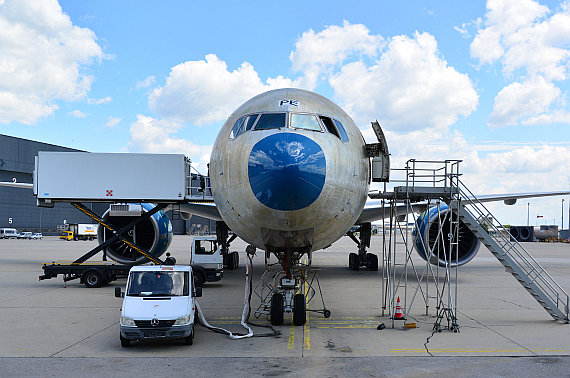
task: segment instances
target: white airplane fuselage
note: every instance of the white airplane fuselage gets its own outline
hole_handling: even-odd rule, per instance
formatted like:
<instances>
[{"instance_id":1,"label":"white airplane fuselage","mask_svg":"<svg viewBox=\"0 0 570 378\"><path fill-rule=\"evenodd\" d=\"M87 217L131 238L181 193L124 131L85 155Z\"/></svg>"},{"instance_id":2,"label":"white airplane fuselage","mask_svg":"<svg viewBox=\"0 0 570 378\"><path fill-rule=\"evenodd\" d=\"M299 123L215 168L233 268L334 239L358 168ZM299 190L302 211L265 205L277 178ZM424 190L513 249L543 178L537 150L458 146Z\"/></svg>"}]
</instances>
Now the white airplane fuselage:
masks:
<instances>
[{"instance_id":1,"label":"white airplane fuselage","mask_svg":"<svg viewBox=\"0 0 570 378\"><path fill-rule=\"evenodd\" d=\"M369 187L369 159L365 153L364 140L358 128L346 112L325 97L301 89L280 89L261 94L249 100L232 113L221 129L213 147L210 163L210 174L213 197L221 216L230 229L249 244L266 251L285 250L313 251L327 247L344 235L356 222L365 204Z\"/></svg>"}]
</instances>

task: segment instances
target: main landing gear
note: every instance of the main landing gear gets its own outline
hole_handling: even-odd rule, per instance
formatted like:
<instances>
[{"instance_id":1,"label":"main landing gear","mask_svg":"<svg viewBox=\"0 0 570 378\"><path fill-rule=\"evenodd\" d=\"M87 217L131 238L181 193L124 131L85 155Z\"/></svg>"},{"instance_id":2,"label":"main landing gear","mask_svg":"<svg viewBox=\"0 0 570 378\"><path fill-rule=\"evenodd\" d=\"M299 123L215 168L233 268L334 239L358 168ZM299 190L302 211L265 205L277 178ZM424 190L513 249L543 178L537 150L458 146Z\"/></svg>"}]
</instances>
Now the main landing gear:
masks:
<instances>
[{"instance_id":1,"label":"main landing gear","mask_svg":"<svg viewBox=\"0 0 570 378\"><path fill-rule=\"evenodd\" d=\"M358 245L358 253L349 253L349 268L352 270L360 270L362 267L372 271L378 271L378 259L377 255L367 252L366 248L370 248L371 232L371 223L362 223L354 232L352 229L346 234ZM355 231L359 233L359 239L354 235Z\"/></svg>"},{"instance_id":2,"label":"main landing gear","mask_svg":"<svg viewBox=\"0 0 570 378\"><path fill-rule=\"evenodd\" d=\"M221 221L216 221L216 231L217 241L221 247L221 251L223 258L223 264L226 269L232 270L238 268L239 264L239 256L238 252L229 252L230 243L236 239L237 235L235 233L229 238L229 229L225 222Z\"/></svg>"}]
</instances>

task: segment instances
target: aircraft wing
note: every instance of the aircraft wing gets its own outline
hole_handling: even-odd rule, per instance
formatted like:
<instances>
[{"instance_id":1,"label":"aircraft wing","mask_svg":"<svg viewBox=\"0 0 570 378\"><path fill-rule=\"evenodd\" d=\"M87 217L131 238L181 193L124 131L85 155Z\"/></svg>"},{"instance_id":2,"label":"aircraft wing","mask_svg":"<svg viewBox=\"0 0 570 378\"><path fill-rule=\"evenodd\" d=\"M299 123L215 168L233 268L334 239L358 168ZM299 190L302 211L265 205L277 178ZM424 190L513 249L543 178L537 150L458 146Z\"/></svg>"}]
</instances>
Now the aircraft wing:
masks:
<instances>
[{"instance_id":1,"label":"aircraft wing","mask_svg":"<svg viewBox=\"0 0 570 378\"><path fill-rule=\"evenodd\" d=\"M529 193L507 194L485 195L479 195L475 197L481 203L497 201L503 201L507 205L514 205L518 199L539 197L554 196L566 195L570 194L570 191L559 191L555 192L539 192Z\"/></svg>"},{"instance_id":2,"label":"aircraft wing","mask_svg":"<svg viewBox=\"0 0 570 378\"><path fill-rule=\"evenodd\" d=\"M555 192L540 192L528 193L506 194L480 195L469 199L473 200L475 199L482 203L490 202L503 201L507 205L514 205L518 199L566 195L570 194L570 191L557 191ZM390 217L390 206L388 205L383 209L381 205L374 206L369 206L364 208L360 216L356 222L356 224L366 223ZM396 216L404 216L408 211L419 212L425 211L428 203L422 202L414 203L408 207L405 205L398 205L395 210Z\"/></svg>"}]
</instances>

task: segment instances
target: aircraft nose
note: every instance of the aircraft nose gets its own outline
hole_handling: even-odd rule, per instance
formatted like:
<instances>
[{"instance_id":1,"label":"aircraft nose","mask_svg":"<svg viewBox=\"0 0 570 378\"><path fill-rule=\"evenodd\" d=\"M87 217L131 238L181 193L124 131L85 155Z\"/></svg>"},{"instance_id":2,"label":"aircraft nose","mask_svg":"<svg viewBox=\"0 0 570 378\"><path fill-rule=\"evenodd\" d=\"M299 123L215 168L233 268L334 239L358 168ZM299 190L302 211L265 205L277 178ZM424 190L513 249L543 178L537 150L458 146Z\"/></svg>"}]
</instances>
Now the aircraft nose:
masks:
<instances>
[{"instance_id":1,"label":"aircraft nose","mask_svg":"<svg viewBox=\"0 0 570 378\"><path fill-rule=\"evenodd\" d=\"M289 211L302 209L313 203L319 196L324 186L326 167L325 157L322 149L316 142L300 134L288 133L279 133L268 136L256 143L250 154L248 162L248 173L250 186L257 199L266 206L276 210Z\"/></svg>"}]
</instances>

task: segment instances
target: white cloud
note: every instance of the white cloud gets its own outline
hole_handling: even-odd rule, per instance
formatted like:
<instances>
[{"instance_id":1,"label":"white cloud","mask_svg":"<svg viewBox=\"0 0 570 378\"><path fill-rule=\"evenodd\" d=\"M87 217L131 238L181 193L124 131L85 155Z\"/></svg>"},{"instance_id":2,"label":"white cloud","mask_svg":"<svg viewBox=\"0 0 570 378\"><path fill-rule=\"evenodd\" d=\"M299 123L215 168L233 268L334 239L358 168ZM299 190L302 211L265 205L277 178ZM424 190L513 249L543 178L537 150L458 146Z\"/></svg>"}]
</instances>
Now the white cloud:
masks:
<instances>
[{"instance_id":1,"label":"white cloud","mask_svg":"<svg viewBox=\"0 0 570 378\"><path fill-rule=\"evenodd\" d=\"M135 89L138 90L150 87L156 83L156 77L154 76L150 76L141 81L138 81L135 86Z\"/></svg>"},{"instance_id":2,"label":"white cloud","mask_svg":"<svg viewBox=\"0 0 570 378\"><path fill-rule=\"evenodd\" d=\"M263 83L251 64L245 62L236 70L228 71L226 63L214 54L208 54L204 60L184 62L172 68L165 85L154 90L149 97L149 107L163 117L180 122L189 122L197 125L201 125L226 119L229 114L242 103L248 99L260 93L273 89L293 86L293 82L288 79L281 77L267 79L267 84Z\"/></svg>"},{"instance_id":3,"label":"white cloud","mask_svg":"<svg viewBox=\"0 0 570 378\"><path fill-rule=\"evenodd\" d=\"M197 145L185 139L174 137L170 135L177 133L182 127L180 123L173 121L161 120L139 114L136 121L132 123L130 129L131 139L127 147L128 151L133 152L164 153L181 153L191 158L194 167L205 172L206 166L209 161L211 149L212 146L205 146Z\"/></svg>"},{"instance_id":4,"label":"white cloud","mask_svg":"<svg viewBox=\"0 0 570 378\"><path fill-rule=\"evenodd\" d=\"M73 110L73 111L66 113L69 115L78 118L84 118L88 115L79 110Z\"/></svg>"},{"instance_id":5,"label":"white cloud","mask_svg":"<svg viewBox=\"0 0 570 378\"><path fill-rule=\"evenodd\" d=\"M341 64L349 57L355 56L359 58L364 56L371 57L377 56L384 43L382 36L370 35L367 27L361 24L354 25L344 21L342 26L329 26L319 33L315 33L312 29L302 34L295 45L295 49L290 55L293 71L302 72L304 76L300 79L299 86L309 89L314 89L318 80L321 75L329 73L333 67Z\"/></svg>"},{"instance_id":6,"label":"white cloud","mask_svg":"<svg viewBox=\"0 0 570 378\"><path fill-rule=\"evenodd\" d=\"M330 84L335 91L335 97L339 99L359 124L364 124L378 118L387 130L398 130L402 132L424 129L435 129L444 130L456 121L460 115L468 115L477 107L478 97L468 76L458 72L440 57L435 38L428 33L416 33L413 38L402 36L393 37L379 60L370 67L361 61L350 63L342 67L341 72L330 79Z\"/></svg>"},{"instance_id":7,"label":"white cloud","mask_svg":"<svg viewBox=\"0 0 570 378\"><path fill-rule=\"evenodd\" d=\"M33 125L39 118L52 114L57 108L56 100L75 101L84 97L90 89L92 77L81 71L83 67L103 58L103 53L92 30L75 26L61 8L56 0L37 1L31 0L6 0L0 4L0 47L0 123L20 122Z\"/></svg>"},{"instance_id":8,"label":"white cloud","mask_svg":"<svg viewBox=\"0 0 570 378\"><path fill-rule=\"evenodd\" d=\"M515 81L508 85L497 95L495 105L489 121L492 126L501 126L507 124L528 124L560 122L568 122L564 111L557 106L563 101L560 89L554 87L554 81L567 81L570 58L570 50L567 46L570 42L570 6L563 4L559 12L552 14L549 8L531 0L488 0L484 27L480 28L471 45L471 55L482 64L492 64L498 61L502 66L505 78ZM543 99L533 99L525 92L529 87L536 86L536 80L542 80L541 89L547 97ZM513 112L518 108L523 112L518 115ZM553 99L551 95L557 92L557 97ZM524 100L530 101L524 104Z\"/></svg>"},{"instance_id":9,"label":"white cloud","mask_svg":"<svg viewBox=\"0 0 570 378\"><path fill-rule=\"evenodd\" d=\"M87 98L87 103L91 105L99 105L109 103L112 101L112 97L110 96L106 96L106 97L98 99L92 98Z\"/></svg>"},{"instance_id":10,"label":"white cloud","mask_svg":"<svg viewBox=\"0 0 570 378\"><path fill-rule=\"evenodd\" d=\"M560 96L561 92L554 84L545 81L542 77L538 76L528 81L522 83L516 82L510 84L501 90L495 98L493 110L489 118L489 126L517 125L522 118L524 124L530 124L529 117L533 117L534 123L539 120L547 121L550 116L545 114L549 109L552 103Z\"/></svg>"},{"instance_id":11,"label":"white cloud","mask_svg":"<svg viewBox=\"0 0 570 378\"><path fill-rule=\"evenodd\" d=\"M118 117L109 116L108 119L107 123L104 125L109 128L113 128L115 126L119 123L121 122L122 118Z\"/></svg>"}]
</instances>

